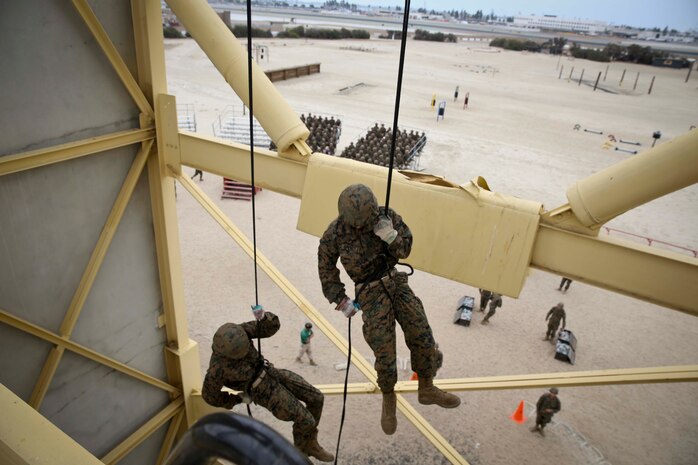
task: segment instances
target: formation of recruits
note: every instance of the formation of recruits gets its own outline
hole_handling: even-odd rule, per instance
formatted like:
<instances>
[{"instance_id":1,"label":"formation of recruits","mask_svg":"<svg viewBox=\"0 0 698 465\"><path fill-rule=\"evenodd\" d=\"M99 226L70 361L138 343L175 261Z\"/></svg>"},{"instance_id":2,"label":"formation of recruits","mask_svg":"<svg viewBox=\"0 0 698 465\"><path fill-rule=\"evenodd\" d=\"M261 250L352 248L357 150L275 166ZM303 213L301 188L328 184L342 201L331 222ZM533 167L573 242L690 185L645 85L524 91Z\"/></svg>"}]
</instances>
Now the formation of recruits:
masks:
<instances>
[{"instance_id":1,"label":"formation of recruits","mask_svg":"<svg viewBox=\"0 0 698 465\"><path fill-rule=\"evenodd\" d=\"M300 119L303 121L310 132L306 142L313 152L318 152L330 155L335 155L338 141L341 134L342 123L338 118L318 116L310 114L306 115L301 113ZM276 146L273 141L270 144L270 150L276 150Z\"/></svg>"},{"instance_id":2,"label":"formation of recruits","mask_svg":"<svg viewBox=\"0 0 698 465\"><path fill-rule=\"evenodd\" d=\"M382 393L381 426L385 434L392 435L397 429L395 385L397 381L396 346L396 323L400 325L411 356L412 368L418 376L418 403L450 409L460 406L461 398L436 387L432 382L443 362L443 353L439 350L422 303L409 286L407 273L397 270L398 261L410 256L413 240L411 231L400 215L393 210L378 206L377 200L370 188L360 183L344 188L338 199L338 215L329 225L320 240L318 251L318 272L323 294L347 319L360 312L364 339L373 351L378 385ZM202 397L209 405L230 409L241 403L254 403L267 409L279 420L293 422L293 443L301 452L322 462L331 462L335 457L318 443L318 427L324 405L324 395L299 375L289 370L278 368L264 358L254 345L255 339L272 337L281 326L279 317L255 304L252 308L254 320L243 323L225 323L213 335L212 354L202 389ZM535 430L543 434L543 427L560 408L557 389L553 388L539 400ZM314 365L311 353L312 324L307 323L301 334L301 347L296 362L305 354ZM489 320L501 303L501 295L482 290L481 311L490 300ZM340 278L339 261L353 283L354 299L347 294L347 288ZM559 321L552 308L546 319ZM233 393L222 388L238 391Z\"/></svg>"},{"instance_id":3,"label":"formation of recruits","mask_svg":"<svg viewBox=\"0 0 698 465\"><path fill-rule=\"evenodd\" d=\"M381 166L389 167L390 152L392 140L391 128L386 128L384 124L379 125L376 123L368 132L355 143L351 142L347 148L342 152L341 157L348 158ZM426 139L424 132L420 133L413 130L408 131L404 130L398 130L396 140L394 164L397 168L402 169L408 168L415 158L419 156L419 152L421 148L415 154L414 151L421 139Z\"/></svg>"}]
</instances>

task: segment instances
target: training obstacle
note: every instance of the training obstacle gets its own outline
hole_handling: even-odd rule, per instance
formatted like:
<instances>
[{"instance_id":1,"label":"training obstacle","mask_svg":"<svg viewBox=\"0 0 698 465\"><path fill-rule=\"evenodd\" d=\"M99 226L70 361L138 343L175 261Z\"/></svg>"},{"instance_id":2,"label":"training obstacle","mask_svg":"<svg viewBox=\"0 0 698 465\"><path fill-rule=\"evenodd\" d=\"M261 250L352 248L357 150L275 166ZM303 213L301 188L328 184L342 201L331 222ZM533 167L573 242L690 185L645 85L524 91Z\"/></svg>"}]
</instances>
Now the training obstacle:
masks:
<instances>
[{"instance_id":1,"label":"training obstacle","mask_svg":"<svg viewBox=\"0 0 698 465\"><path fill-rule=\"evenodd\" d=\"M594 130L585 128L584 131L585 132L587 132L602 135L603 133L603 131Z\"/></svg>"},{"instance_id":2,"label":"training obstacle","mask_svg":"<svg viewBox=\"0 0 698 465\"><path fill-rule=\"evenodd\" d=\"M619 142L621 143L628 144L632 145L641 146L641 144L640 142L626 141L627 140L620 139Z\"/></svg>"},{"instance_id":3,"label":"training obstacle","mask_svg":"<svg viewBox=\"0 0 698 465\"><path fill-rule=\"evenodd\" d=\"M615 147L615 150L618 151L624 152L632 154L637 154L638 152L634 150L622 149L624 148Z\"/></svg>"}]
</instances>

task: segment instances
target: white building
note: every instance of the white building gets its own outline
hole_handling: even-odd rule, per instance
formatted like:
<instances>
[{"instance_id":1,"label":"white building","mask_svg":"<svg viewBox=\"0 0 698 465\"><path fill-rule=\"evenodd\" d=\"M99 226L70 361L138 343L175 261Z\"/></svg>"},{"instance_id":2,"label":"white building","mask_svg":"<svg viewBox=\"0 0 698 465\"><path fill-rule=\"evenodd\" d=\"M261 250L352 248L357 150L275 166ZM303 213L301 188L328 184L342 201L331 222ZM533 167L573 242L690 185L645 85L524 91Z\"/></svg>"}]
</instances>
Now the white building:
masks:
<instances>
[{"instance_id":1,"label":"white building","mask_svg":"<svg viewBox=\"0 0 698 465\"><path fill-rule=\"evenodd\" d=\"M586 20L576 19L571 19L559 17L552 15L546 15L542 16L518 16L514 17L514 21L510 24L515 27L530 29L551 30L566 31L582 33L595 35L604 32L608 27L608 23L603 21Z\"/></svg>"}]
</instances>

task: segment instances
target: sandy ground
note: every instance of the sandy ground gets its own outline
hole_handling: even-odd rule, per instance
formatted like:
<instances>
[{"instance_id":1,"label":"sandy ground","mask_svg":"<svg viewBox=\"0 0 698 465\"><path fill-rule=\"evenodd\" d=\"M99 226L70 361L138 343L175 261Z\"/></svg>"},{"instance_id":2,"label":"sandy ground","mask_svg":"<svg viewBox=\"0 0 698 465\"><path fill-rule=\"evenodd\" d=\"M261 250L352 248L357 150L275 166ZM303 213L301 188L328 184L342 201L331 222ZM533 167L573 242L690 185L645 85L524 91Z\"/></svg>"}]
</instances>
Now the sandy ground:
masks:
<instances>
[{"instance_id":1,"label":"sandy ground","mask_svg":"<svg viewBox=\"0 0 698 465\"><path fill-rule=\"evenodd\" d=\"M399 125L427 132L428 141L419 167L461 184L481 174L493 190L542 202L548 210L566 202L565 191L572 183L631 155L601 148L608 134L650 147L654 130L662 132L661 144L698 125L698 75L685 84L686 71L612 63L603 82L606 64L539 55L497 51L481 44L437 44L408 41ZM475 288L418 272L410 279L414 290L422 298L436 338L445 354L445 364L438 377L445 378L696 364L698 349L698 320L693 317L576 282L564 296L556 290L560 277L533 270L519 299L507 298L489 326L478 325L483 314L477 313L472 328L451 324L456 302L462 295L477 295ZM522 399L527 402L527 416L543 389L459 393L463 403L456 411L418 405L415 394L406 396L416 408L471 464L621 464L694 464L698 462L698 384L651 384L561 389L562 408L544 439L527 431L532 421L520 426L508 419ZM322 73L276 84L282 94L299 113L308 112L339 116L343 122L340 150L376 122L392 122L399 47L397 41L311 41L267 40L270 62L261 64L266 70L319 62ZM208 363L211 335L223 322L249 320L249 305L255 301L253 263L180 186L178 202L181 248L191 337L200 344L202 374ZM302 294L346 336L347 322L322 296L316 269L317 238L295 230L300 201L264 190L256 199L257 246ZM406 418L398 413L398 432L386 437L379 428L380 396L350 396L340 449L340 462L355 464L436 464L449 463ZM169 88L179 103L195 104L199 133L212 134L212 124L227 105L241 106L238 99L192 40L168 41L166 55ZM282 330L272 339L263 341L263 354L278 366L293 369L314 384L343 383L344 372L334 369L345 357L319 332L313 342L317 367L294 363L304 318L291 301L260 271L259 301L282 318ZM615 218L606 226L698 250L698 186L694 185ZM579 339L576 366L553 359L554 348L543 341L546 313L558 300L566 303L568 326ZM252 230L251 203L220 199L222 178L206 173L200 186L250 238ZM342 406L340 396L326 397L319 441L334 452ZM279 422L257 406L252 413L290 438L291 424ZM360 333L360 319L353 319L352 338L355 349L368 358L371 354ZM447 102L445 119L438 122L429 103L433 93ZM590 86L601 71L604 90L593 92ZM410 355L399 336L398 355L401 361ZM574 125L603 131L605 135L573 130ZM360 83L366 84L342 95L338 89ZM350 381L364 381L357 369L350 370ZM470 92L469 109L462 110L464 93ZM459 102L453 103L454 86L460 86ZM657 76L651 95L646 95L652 76ZM411 372L401 370L400 379L408 379ZM628 70L621 87L619 81L624 68ZM577 83L583 68L585 82ZM566 79L574 66L573 80ZM638 72L637 90L632 90Z\"/></svg>"}]
</instances>

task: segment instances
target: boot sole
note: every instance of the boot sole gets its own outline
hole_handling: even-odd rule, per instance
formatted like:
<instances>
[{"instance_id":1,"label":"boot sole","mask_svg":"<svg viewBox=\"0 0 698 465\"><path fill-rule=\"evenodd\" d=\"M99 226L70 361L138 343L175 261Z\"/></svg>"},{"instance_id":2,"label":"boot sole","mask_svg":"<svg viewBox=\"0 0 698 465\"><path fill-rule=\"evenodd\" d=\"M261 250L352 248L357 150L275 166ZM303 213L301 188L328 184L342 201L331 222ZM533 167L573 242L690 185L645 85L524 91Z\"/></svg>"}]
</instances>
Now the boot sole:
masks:
<instances>
[{"instance_id":1,"label":"boot sole","mask_svg":"<svg viewBox=\"0 0 698 465\"><path fill-rule=\"evenodd\" d=\"M440 404L435 401L426 400L418 399L419 403L423 405L437 405L443 408L449 409L452 408L457 408L461 404L460 400L458 403L452 405L450 404Z\"/></svg>"}]
</instances>

